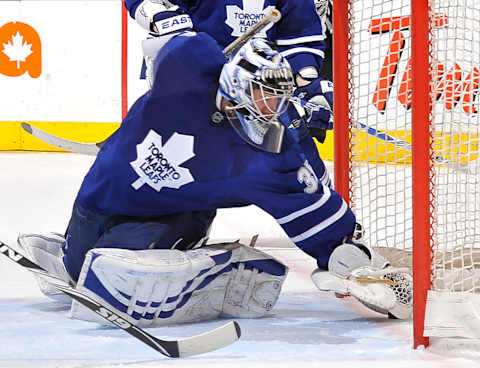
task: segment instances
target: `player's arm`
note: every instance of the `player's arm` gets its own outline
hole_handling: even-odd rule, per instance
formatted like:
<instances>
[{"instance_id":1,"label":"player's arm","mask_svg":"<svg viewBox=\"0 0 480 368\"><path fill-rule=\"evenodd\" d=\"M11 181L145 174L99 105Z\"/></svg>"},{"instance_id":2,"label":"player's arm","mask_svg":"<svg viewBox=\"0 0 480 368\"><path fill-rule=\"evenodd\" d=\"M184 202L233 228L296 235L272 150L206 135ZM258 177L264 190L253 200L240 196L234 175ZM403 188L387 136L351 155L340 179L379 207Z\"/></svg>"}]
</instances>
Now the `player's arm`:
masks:
<instances>
[{"instance_id":1,"label":"player's arm","mask_svg":"<svg viewBox=\"0 0 480 368\"><path fill-rule=\"evenodd\" d=\"M293 113L301 116L306 122L311 135L316 138L319 142L323 142L326 136L326 130L332 129L331 112L333 105L332 85L329 81L319 78L325 54L326 45L324 24L317 13L314 0L298 0L294 2L290 0L285 0L280 7L283 17L277 28L275 36L277 46L283 55L286 56L295 74L297 89L295 95L304 100L318 105L318 109L308 109L304 110L297 105L298 111L293 111Z\"/></svg>"},{"instance_id":2,"label":"player's arm","mask_svg":"<svg viewBox=\"0 0 480 368\"><path fill-rule=\"evenodd\" d=\"M125 6L131 15L141 27L148 31L151 36L142 42L142 46L144 58L145 73L144 75L150 89L154 78L154 69L153 64L156 56L160 49L173 37L183 32L192 30L193 25L189 15L184 13L182 9L165 0L125 0Z\"/></svg>"},{"instance_id":3,"label":"player's arm","mask_svg":"<svg viewBox=\"0 0 480 368\"><path fill-rule=\"evenodd\" d=\"M206 33L195 33L191 32L184 36L180 35L172 38L161 48L155 58L154 65L154 80L152 89L150 93L151 97L164 99L169 98L178 98L182 93L186 93L194 91L204 91L206 75L214 79L222 67L226 60L221 48L215 40ZM157 70L168 71L168 73L158 73Z\"/></svg>"},{"instance_id":4,"label":"player's arm","mask_svg":"<svg viewBox=\"0 0 480 368\"><path fill-rule=\"evenodd\" d=\"M317 12L322 22L323 29L325 33L326 37L326 44L325 55L322 68L320 72L321 76L322 76L332 81L333 80L332 55L332 45L333 23L333 0L314 0Z\"/></svg>"},{"instance_id":5,"label":"player's arm","mask_svg":"<svg viewBox=\"0 0 480 368\"><path fill-rule=\"evenodd\" d=\"M280 3L280 10L282 14L282 18L277 27L275 36L275 42L281 54L287 58L292 68L293 72L297 75L302 74L305 79L312 80L318 77L318 72L321 68L324 59L325 41L325 35L322 23L317 13L313 0L286 0Z\"/></svg>"},{"instance_id":6,"label":"player's arm","mask_svg":"<svg viewBox=\"0 0 480 368\"><path fill-rule=\"evenodd\" d=\"M262 187L269 187L269 191L251 195L257 205L273 216L295 245L315 259L319 267L312 275L313 282L320 290L352 295L370 309L383 314L389 314L401 319L410 318L412 310L412 279L408 270L391 267L389 261L362 242L363 230L356 222L356 217L343 199L319 177L314 172L306 161L303 166L295 170L271 173L266 179L269 183L262 183Z\"/></svg>"}]
</instances>

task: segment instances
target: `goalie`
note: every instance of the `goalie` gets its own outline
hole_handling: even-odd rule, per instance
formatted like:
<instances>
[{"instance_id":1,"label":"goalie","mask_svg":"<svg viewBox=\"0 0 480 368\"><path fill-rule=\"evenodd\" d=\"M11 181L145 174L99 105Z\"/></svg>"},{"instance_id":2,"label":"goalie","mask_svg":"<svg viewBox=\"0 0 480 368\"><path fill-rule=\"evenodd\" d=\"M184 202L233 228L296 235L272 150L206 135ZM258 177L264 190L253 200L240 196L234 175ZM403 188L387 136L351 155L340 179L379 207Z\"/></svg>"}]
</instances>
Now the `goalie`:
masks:
<instances>
[{"instance_id":1,"label":"goalie","mask_svg":"<svg viewBox=\"0 0 480 368\"><path fill-rule=\"evenodd\" d=\"M385 259L361 243L361 231L352 212L343 200L330 186L328 176L304 125L290 130L289 103L294 87L293 75L289 64L271 44L261 39L253 39L227 60L215 40L205 33L184 32L168 39L155 58L155 69L169 70L169 73L155 73L152 89L136 101L119 128L107 141L84 179L75 201L65 238L58 235L21 235L18 242L28 256L50 272L68 281L93 298L109 305L130 322L143 327L205 320L222 316L255 318L268 314L277 302L288 268L266 253L238 243L204 245L217 209L255 204L273 216L299 248L317 260L318 268L312 277L318 288L353 295L369 308L405 319L411 314L411 279L408 273L390 267ZM99 320L94 314L74 302L70 310L73 317L88 320ZM49 285L40 283L45 294L55 296Z\"/></svg>"}]
</instances>

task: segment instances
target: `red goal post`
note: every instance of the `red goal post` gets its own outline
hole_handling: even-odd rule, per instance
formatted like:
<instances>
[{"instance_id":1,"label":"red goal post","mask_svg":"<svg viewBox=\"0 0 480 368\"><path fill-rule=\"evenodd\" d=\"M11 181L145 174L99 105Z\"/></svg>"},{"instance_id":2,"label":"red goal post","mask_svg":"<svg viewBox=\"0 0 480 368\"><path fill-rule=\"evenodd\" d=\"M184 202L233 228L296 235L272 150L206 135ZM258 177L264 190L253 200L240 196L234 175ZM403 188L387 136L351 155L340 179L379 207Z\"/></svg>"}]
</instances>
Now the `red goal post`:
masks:
<instances>
[{"instance_id":1,"label":"red goal post","mask_svg":"<svg viewBox=\"0 0 480 368\"><path fill-rule=\"evenodd\" d=\"M475 0L347 0L334 2L334 139L335 187L354 210L367 232L367 242L376 247L395 263L412 267L414 280L414 347L429 345L429 337L439 338L452 337L480 338L480 189L480 119L479 115L480 53L480 8ZM462 313L471 315L471 319L462 322Z\"/></svg>"}]
</instances>

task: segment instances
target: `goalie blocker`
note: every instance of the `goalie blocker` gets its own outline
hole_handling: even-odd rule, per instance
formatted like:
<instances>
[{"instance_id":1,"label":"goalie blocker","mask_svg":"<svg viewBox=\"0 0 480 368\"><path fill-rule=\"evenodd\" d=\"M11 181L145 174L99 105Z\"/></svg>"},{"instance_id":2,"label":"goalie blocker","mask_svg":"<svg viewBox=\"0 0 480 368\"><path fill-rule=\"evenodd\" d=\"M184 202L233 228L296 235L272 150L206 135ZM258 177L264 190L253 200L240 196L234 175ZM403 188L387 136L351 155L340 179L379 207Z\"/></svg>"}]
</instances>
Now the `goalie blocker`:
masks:
<instances>
[{"instance_id":1,"label":"goalie blocker","mask_svg":"<svg viewBox=\"0 0 480 368\"><path fill-rule=\"evenodd\" d=\"M109 305L128 322L140 327L153 327L171 324L202 321L222 317L256 318L267 315L277 302L288 268L270 256L256 249L234 242L206 246L196 249L184 251L169 249L130 250L113 248L98 248L90 250L87 254L76 287L80 291L98 302ZM57 276L71 280L63 267L61 245L58 235L48 236L31 234L19 236L19 244L31 258ZM71 307L71 317L104 324L105 320L74 300ZM56 291L43 282L39 285L46 295L56 297Z\"/></svg>"}]
</instances>

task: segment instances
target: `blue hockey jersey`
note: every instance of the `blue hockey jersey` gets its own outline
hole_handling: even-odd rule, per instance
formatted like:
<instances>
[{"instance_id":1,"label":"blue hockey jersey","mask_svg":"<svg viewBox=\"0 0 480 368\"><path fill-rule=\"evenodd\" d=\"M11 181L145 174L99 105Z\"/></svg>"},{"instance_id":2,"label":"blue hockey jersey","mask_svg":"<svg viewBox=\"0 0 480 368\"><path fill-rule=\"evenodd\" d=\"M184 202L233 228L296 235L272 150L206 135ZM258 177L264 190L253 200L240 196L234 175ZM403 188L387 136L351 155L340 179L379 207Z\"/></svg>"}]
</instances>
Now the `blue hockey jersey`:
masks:
<instances>
[{"instance_id":1,"label":"blue hockey jersey","mask_svg":"<svg viewBox=\"0 0 480 368\"><path fill-rule=\"evenodd\" d=\"M240 137L217 108L215 101L221 69L226 60L219 45L208 34L189 32L172 38L159 52L155 61L155 69L168 70L168 73L156 73L152 89L137 100L128 113L121 126L105 143L84 180L76 201L83 207L104 215L147 216L158 216L189 211L201 211L254 204L271 214L283 228L293 242L325 266L331 249L353 230L355 217L342 198L321 179L326 173L313 141L303 125L295 129L287 129L281 153L277 154L262 151L251 146ZM290 124L286 116L282 116L283 124Z\"/></svg>"},{"instance_id":2,"label":"blue hockey jersey","mask_svg":"<svg viewBox=\"0 0 480 368\"><path fill-rule=\"evenodd\" d=\"M275 42L282 53L290 62L294 73L307 66L315 66L320 71L324 57L325 43L325 36L322 22L316 12L314 0L170 0L170 2L180 6L191 17L195 30L205 32L214 37L221 46L225 47L246 31L249 27L258 22L269 9L274 7L280 11L282 15L281 20L258 35ZM125 0L125 4L132 17L134 17L136 9L143 0Z\"/></svg>"}]
</instances>

